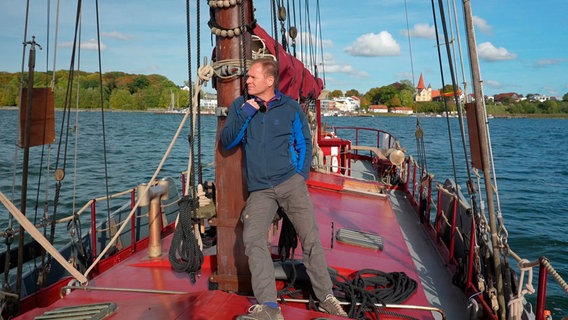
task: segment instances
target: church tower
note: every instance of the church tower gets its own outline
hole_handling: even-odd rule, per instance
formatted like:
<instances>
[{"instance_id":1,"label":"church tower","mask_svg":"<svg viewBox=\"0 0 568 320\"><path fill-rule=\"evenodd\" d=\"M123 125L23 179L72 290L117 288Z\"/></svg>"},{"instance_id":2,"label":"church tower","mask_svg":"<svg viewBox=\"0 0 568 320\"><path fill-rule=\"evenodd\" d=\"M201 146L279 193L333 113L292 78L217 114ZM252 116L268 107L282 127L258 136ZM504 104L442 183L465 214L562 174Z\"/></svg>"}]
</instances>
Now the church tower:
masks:
<instances>
[{"instance_id":1,"label":"church tower","mask_svg":"<svg viewBox=\"0 0 568 320\"><path fill-rule=\"evenodd\" d=\"M428 88L425 87L422 73L421 72L418 84L416 90L415 101L418 102L427 102L432 101L432 90L431 86L428 86Z\"/></svg>"}]
</instances>

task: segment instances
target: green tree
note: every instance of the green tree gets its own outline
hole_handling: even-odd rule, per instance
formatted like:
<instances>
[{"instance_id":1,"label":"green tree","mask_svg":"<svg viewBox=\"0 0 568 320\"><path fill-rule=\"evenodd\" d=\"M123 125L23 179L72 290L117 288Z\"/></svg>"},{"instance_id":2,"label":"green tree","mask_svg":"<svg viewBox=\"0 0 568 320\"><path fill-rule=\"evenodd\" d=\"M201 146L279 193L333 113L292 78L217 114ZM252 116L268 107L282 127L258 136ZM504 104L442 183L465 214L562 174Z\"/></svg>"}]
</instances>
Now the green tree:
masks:
<instances>
[{"instance_id":1,"label":"green tree","mask_svg":"<svg viewBox=\"0 0 568 320\"><path fill-rule=\"evenodd\" d=\"M402 107L402 104L400 100L397 96L393 96L388 102L391 107Z\"/></svg>"},{"instance_id":2,"label":"green tree","mask_svg":"<svg viewBox=\"0 0 568 320\"><path fill-rule=\"evenodd\" d=\"M16 106L18 98L19 90L19 79L17 74L13 74L4 72L0 72L0 106Z\"/></svg>"},{"instance_id":3,"label":"green tree","mask_svg":"<svg viewBox=\"0 0 568 320\"><path fill-rule=\"evenodd\" d=\"M377 104L376 102L375 104L374 98L377 94L378 95L380 88L376 87L375 88L371 88L368 92L363 95L363 98L367 101L369 105Z\"/></svg>"},{"instance_id":4,"label":"green tree","mask_svg":"<svg viewBox=\"0 0 568 320\"><path fill-rule=\"evenodd\" d=\"M128 83L128 87L129 91L133 94L141 90L146 88L150 85L150 81L147 77L139 75L134 78L132 82Z\"/></svg>"},{"instance_id":5,"label":"green tree","mask_svg":"<svg viewBox=\"0 0 568 320\"><path fill-rule=\"evenodd\" d=\"M414 91L414 86L410 80L402 80L399 82L401 86L401 90L409 90Z\"/></svg>"},{"instance_id":6,"label":"green tree","mask_svg":"<svg viewBox=\"0 0 568 320\"><path fill-rule=\"evenodd\" d=\"M552 100L547 100L543 102L538 104L538 108L544 113L546 114L550 114L557 113L558 111L558 104L556 101Z\"/></svg>"},{"instance_id":7,"label":"green tree","mask_svg":"<svg viewBox=\"0 0 568 320\"><path fill-rule=\"evenodd\" d=\"M441 89L440 90L441 93L450 98L453 99L454 93L461 94L461 88L457 87L456 88L450 84L449 84L447 85L446 85Z\"/></svg>"},{"instance_id":8,"label":"green tree","mask_svg":"<svg viewBox=\"0 0 568 320\"><path fill-rule=\"evenodd\" d=\"M353 96L360 97L361 95L358 90L354 89L351 89L346 91L345 96Z\"/></svg>"},{"instance_id":9,"label":"green tree","mask_svg":"<svg viewBox=\"0 0 568 320\"><path fill-rule=\"evenodd\" d=\"M389 106L390 107L389 103L393 97L395 97L397 93L395 86L391 85L387 85L389 86L384 86L380 88L379 89L374 96L371 101L375 104L384 104Z\"/></svg>"},{"instance_id":10,"label":"green tree","mask_svg":"<svg viewBox=\"0 0 568 320\"><path fill-rule=\"evenodd\" d=\"M136 110L137 108L134 97L132 95L128 90L122 89L115 89L110 96L110 108L114 109L131 110Z\"/></svg>"},{"instance_id":11,"label":"green tree","mask_svg":"<svg viewBox=\"0 0 568 320\"><path fill-rule=\"evenodd\" d=\"M94 73L86 76L80 79L79 80L80 88L88 89L91 88L99 88L100 86L100 82L99 75L98 73Z\"/></svg>"},{"instance_id":12,"label":"green tree","mask_svg":"<svg viewBox=\"0 0 568 320\"><path fill-rule=\"evenodd\" d=\"M415 90L406 88L400 91L399 92L398 97L401 102L402 105L408 107L412 107L414 102L414 91Z\"/></svg>"},{"instance_id":13,"label":"green tree","mask_svg":"<svg viewBox=\"0 0 568 320\"><path fill-rule=\"evenodd\" d=\"M331 93L330 91L329 98L334 98L343 97L343 92L340 90L333 90Z\"/></svg>"},{"instance_id":14,"label":"green tree","mask_svg":"<svg viewBox=\"0 0 568 320\"><path fill-rule=\"evenodd\" d=\"M514 113L525 114L535 114L537 110L536 106L534 104L530 103L524 105L516 112Z\"/></svg>"}]
</instances>

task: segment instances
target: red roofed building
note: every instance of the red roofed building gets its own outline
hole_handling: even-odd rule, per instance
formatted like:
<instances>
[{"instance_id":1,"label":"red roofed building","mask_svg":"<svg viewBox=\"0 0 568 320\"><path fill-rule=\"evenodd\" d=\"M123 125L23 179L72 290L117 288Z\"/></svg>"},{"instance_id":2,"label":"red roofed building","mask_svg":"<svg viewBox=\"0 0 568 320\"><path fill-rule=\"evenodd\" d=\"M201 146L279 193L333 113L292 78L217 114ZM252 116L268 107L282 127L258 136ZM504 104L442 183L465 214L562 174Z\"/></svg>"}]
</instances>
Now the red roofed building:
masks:
<instances>
[{"instance_id":1,"label":"red roofed building","mask_svg":"<svg viewBox=\"0 0 568 320\"><path fill-rule=\"evenodd\" d=\"M385 105L372 105L367 109L372 113L388 113L388 107Z\"/></svg>"},{"instance_id":2,"label":"red roofed building","mask_svg":"<svg viewBox=\"0 0 568 320\"><path fill-rule=\"evenodd\" d=\"M497 102L502 102L506 101L517 102L521 101L522 96L516 93L512 92L508 93L503 93L495 95L494 96L494 101Z\"/></svg>"},{"instance_id":3,"label":"red roofed building","mask_svg":"<svg viewBox=\"0 0 568 320\"><path fill-rule=\"evenodd\" d=\"M413 114L413 110L411 108L405 107L394 107L396 108L392 108L391 111L392 113L403 114L409 114L407 115Z\"/></svg>"},{"instance_id":4,"label":"red roofed building","mask_svg":"<svg viewBox=\"0 0 568 320\"><path fill-rule=\"evenodd\" d=\"M416 102L427 102L432 101L432 100L434 93L430 85L426 88L424 84L423 74L420 74L419 82L418 82L415 99ZM439 90L436 90L435 95L435 96L439 96Z\"/></svg>"}]
</instances>

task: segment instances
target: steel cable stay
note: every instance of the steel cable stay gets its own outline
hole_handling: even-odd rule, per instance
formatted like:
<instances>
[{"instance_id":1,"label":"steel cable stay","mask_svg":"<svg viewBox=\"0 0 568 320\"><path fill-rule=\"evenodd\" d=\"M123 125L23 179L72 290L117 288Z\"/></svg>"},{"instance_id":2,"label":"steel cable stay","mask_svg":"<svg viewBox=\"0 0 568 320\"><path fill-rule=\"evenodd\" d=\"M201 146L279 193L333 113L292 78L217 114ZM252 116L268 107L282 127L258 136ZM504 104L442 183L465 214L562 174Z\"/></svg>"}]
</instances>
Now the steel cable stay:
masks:
<instances>
[{"instance_id":1,"label":"steel cable stay","mask_svg":"<svg viewBox=\"0 0 568 320\"><path fill-rule=\"evenodd\" d=\"M505 286L503 283L503 273L508 274L508 271L501 273L501 264L499 254L495 253L491 269L486 273L481 271L480 256L485 256L485 251L490 250L487 244L488 239L484 234L485 219L481 217L478 207L477 198L477 192L479 189L474 186L471 173L473 168L470 164L467 148L464 120L464 116L461 97L459 97L459 88L456 81L457 75L457 71L454 67L454 61L457 60L455 49L456 45L453 36L448 35L454 31L446 25L450 19L446 18L444 5L441 0L438 1L438 9L440 16L444 40L443 44L440 42L438 34L438 21L434 1L432 0L432 10L436 35L436 39L442 84L445 89L445 84L442 60L441 46L445 46L448 65L453 90L452 94L454 99L457 111L465 165L467 176L466 184L474 219L477 226L483 226L477 232L470 235L473 239L475 246L474 265L478 278L479 290L483 291L485 285L489 285L486 292L491 302L494 310L505 310L505 290L511 289L507 286L511 283L505 279ZM459 193L459 184L453 147L452 133L450 127L450 120L448 104L446 99L444 99L444 104L446 108L446 117L454 177L455 192ZM467 87L463 65L462 53L461 48L459 50L459 57L462 62L462 74L464 74L464 85ZM494 249L496 247L495 238L490 241ZM454 19L457 20L456 11L454 2ZM496 232L496 228L489 228L492 233ZM456 34L460 34L456 22ZM489 281L485 281L484 277L489 277ZM505 260L505 268L507 269L506 258ZM460 45L458 37L458 47L462 47ZM479 201L483 204L483 198ZM492 287L495 283L496 288Z\"/></svg>"},{"instance_id":2,"label":"steel cable stay","mask_svg":"<svg viewBox=\"0 0 568 320\"><path fill-rule=\"evenodd\" d=\"M476 233L471 235L474 246L474 262L472 266L477 274L488 279L478 278L479 293L471 296L470 300L482 293L488 298L492 308L500 319L517 319L525 312L524 307L525 295L534 293L531 275L527 283L522 275L519 283L513 283L509 257L514 257L523 276L526 273L532 274L532 267L540 264L541 271L549 272L564 290L568 292L568 287L564 281L553 269L546 258L540 257L538 262L530 263L514 254L508 244L508 233L502 213L489 125L483 92L483 84L480 74L471 18L471 8L468 0L463 3L466 29L473 82L473 101L468 93L468 84L465 75L459 28L457 23L452 28L452 20L445 17L445 10L441 0L439 0L438 9L443 30L444 44L440 44L438 36L438 21L433 0L432 5L440 65L442 71L440 46L445 46L452 81L453 95L456 104L468 179L466 183L476 228ZM471 103L472 110L467 111L468 116L475 117L478 123L470 123L468 118L470 139L477 139L480 150L471 150L472 162L469 161L468 156L464 121L465 117L462 100L458 95L458 88L456 80L458 73L454 70L453 61L460 59L466 103ZM455 188L459 188L450 127L448 106L444 99L454 174ZM492 256L485 263L487 270L483 271L480 257L488 255ZM451 1L454 18L457 21L456 1ZM441 70L442 84L445 89L444 74ZM480 190L484 190L486 201L481 194L477 195ZM484 184L481 183L481 175L477 170L482 170ZM477 183L472 180L472 172L476 176ZM486 208L489 219L484 212ZM510 311L506 312L508 306Z\"/></svg>"}]
</instances>

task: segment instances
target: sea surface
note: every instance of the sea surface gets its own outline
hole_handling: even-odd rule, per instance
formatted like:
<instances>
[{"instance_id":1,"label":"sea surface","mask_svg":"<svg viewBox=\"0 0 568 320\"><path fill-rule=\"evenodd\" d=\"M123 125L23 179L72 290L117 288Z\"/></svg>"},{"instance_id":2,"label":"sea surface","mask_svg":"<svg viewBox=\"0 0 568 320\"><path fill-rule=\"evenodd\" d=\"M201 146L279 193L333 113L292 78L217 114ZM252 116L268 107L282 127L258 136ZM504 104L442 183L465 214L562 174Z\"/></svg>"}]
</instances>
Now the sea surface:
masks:
<instances>
[{"instance_id":1,"label":"sea surface","mask_svg":"<svg viewBox=\"0 0 568 320\"><path fill-rule=\"evenodd\" d=\"M513 251L523 258L533 261L544 255L563 279L568 281L568 142L568 119L512 119L496 118L488 120L499 196L499 205L508 234L508 244ZM62 208L59 212L75 211L90 199L104 195L106 186L103 147L105 140L109 193L118 192L148 181L160 162L182 119L182 115L144 113L106 112L104 116L105 135L102 134L103 118L99 112L80 112L71 114L69 125L63 126L63 132L69 131L68 138L60 138L62 112L56 112L57 141L48 148L33 147L30 152L30 185L37 184L42 151L46 154L43 158L44 164L48 158L54 168L56 162L67 169L63 187L73 190L73 181L77 181L75 190L76 205L72 204L73 191L63 191L61 198ZM416 159L417 144L415 138L416 126L418 122L424 133L427 167L435 176L436 181L442 182L447 178L455 178L462 186L467 179L459 119L455 118L377 117L325 117L324 122L330 125L345 126L354 125L385 130L393 133ZM22 149L16 147L18 111L14 110L0 110L0 191L18 203L22 175L14 176L14 170L21 172L21 165L14 167L14 159L20 164L23 157ZM201 121L201 160L204 180L212 180L214 175L213 161L217 119L213 116L202 116ZM159 176L178 177L180 172L186 168L189 151L188 136L192 130L186 124ZM555 319L568 315L568 296L549 275L547 309L552 310ZM0 205L0 231L4 231L8 224L8 211ZM43 193L31 188L27 191L32 202L47 198ZM27 216L31 218L38 215L35 206L28 204ZM68 233L63 230L57 243L64 243ZM450 153L449 132L453 143L454 162ZM68 147L59 146L58 141L69 140ZM455 161L457 176L452 172ZM537 285L536 273L532 284ZM48 199L53 198L52 187ZM528 298L534 302L534 295ZM0 249L4 250L3 240Z\"/></svg>"}]
</instances>

